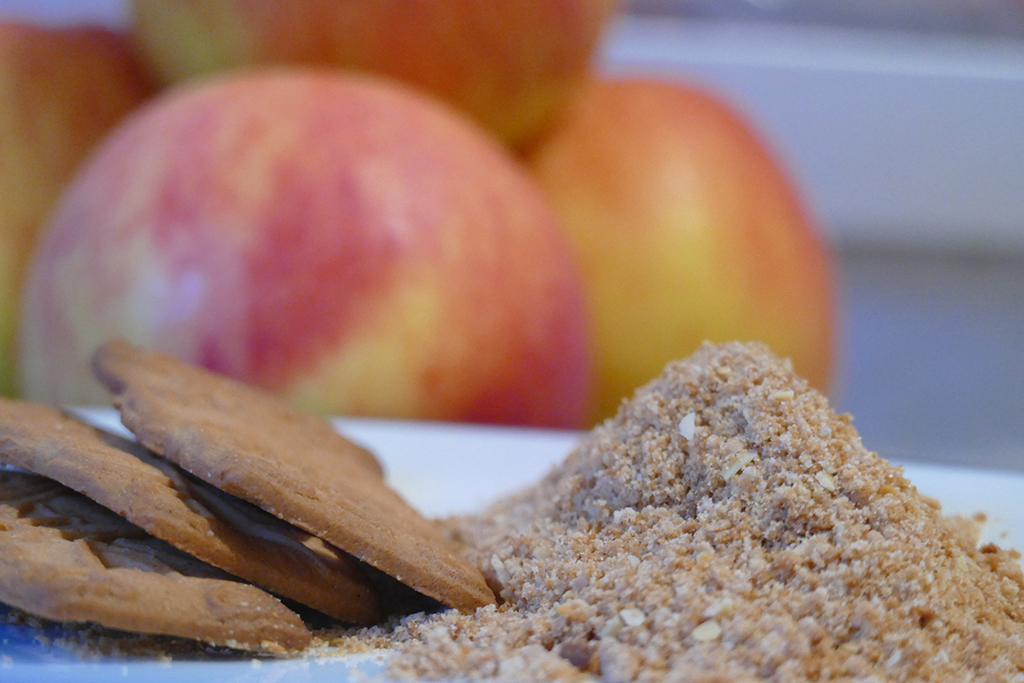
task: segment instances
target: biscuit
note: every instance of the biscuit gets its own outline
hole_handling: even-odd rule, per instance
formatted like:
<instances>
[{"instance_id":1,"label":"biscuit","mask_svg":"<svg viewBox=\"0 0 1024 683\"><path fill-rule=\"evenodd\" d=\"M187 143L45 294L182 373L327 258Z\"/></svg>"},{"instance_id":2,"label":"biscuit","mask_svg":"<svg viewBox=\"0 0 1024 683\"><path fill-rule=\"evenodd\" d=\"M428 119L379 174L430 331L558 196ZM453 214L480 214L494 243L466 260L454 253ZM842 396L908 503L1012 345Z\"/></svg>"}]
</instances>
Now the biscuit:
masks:
<instances>
[{"instance_id":1,"label":"biscuit","mask_svg":"<svg viewBox=\"0 0 1024 683\"><path fill-rule=\"evenodd\" d=\"M176 466L128 440L104 432L66 416L49 407L0 398L0 461L53 479L107 507L158 538L202 560L267 589L349 623L370 624L380 620L376 593L353 558L315 537L247 503L195 479Z\"/></svg>"},{"instance_id":2,"label":"biscuit","mask_svg":"<svg viewBox=\"0 0 1024 683\"><path fill-rule=\"evenodd\" d=\"M61 622L92 622L115 629L196 639L216 645L280 653L305 647L311 642L311 635L298 616L270 595L253 586L226 579L226 574L171 547L87 498L51 480L33 474L0 470L0 601L40 617Z\"/></svg>"},{"instance_id":3,"label":"biscuit","mask_svg":"<svg viewBox=\"0 0 1024 683\"><path fill-rule=\"evenodd\" d=\"M140 442L210 484L250 502L340 548L425 595L464 612L496 602L481 573L433 523L425 519L348 451L336 456L325 448L324 422L312 416L298 416L268 395L163 355L139 349L123 341L109 341L93 356L93 368L98 379L110 390L123 423ZM307 435L303 427L319 420L319 425Z\"/></svg>"},{"instance_id":4,"label":"biscuit","mask_svg":"<svg viewBox=\"0 0 1024 683\"><path fill-rule=\"evenodd\" d=\"M322 471L340 468L378 478L383 478L383 467L371 452L339 434L331 424L317 416L299 411L261 390L223 376L183 364L170 357L154 353L138 354L124 342L112 342L101 353L103 366L110 369L99 377L114 395L120 395L118 367L134 367L136 391L144 391L153 416L167 414L188 423L190 429L198 432L210 430L244 443L258 442L280 460L311 476L318 476ZM158 403L166 403L167 409L158 411ZM94 360L93 369L100 372L98 361Z\"/></svg>"}]
</instances>

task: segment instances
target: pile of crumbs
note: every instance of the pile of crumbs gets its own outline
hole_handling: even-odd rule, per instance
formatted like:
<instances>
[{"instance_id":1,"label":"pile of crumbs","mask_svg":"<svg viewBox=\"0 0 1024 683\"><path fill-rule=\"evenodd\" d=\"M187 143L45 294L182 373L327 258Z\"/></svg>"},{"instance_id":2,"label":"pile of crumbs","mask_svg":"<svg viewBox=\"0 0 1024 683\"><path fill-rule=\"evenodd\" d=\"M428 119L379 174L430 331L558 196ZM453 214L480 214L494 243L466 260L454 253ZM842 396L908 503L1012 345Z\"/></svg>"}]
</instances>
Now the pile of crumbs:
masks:
<instances>
[{"instance_id":1,"label":"pile of crumbs","mask_svg":"<svg viewBox=\"0 0 1024 683\"><path fill-rule=\"evenodd\" d=\"M672 364L624 406L618 415L592 431L564 462L533 487L498 502L479 515L445 520L446 528L484 572L502 603L467 615L451 611L411 617L390 626L358 630L328 641L338 648L389 647L385 675L401 679L593 680L698 682L791 681L1024 681L1024 582L1017 553L978 543L978 524L942 515L937 503L917 492L896 467L864 448L848 417L833 413L824 398L760 345L704 345L692 358Z\"/></svg>"}]
</instances>

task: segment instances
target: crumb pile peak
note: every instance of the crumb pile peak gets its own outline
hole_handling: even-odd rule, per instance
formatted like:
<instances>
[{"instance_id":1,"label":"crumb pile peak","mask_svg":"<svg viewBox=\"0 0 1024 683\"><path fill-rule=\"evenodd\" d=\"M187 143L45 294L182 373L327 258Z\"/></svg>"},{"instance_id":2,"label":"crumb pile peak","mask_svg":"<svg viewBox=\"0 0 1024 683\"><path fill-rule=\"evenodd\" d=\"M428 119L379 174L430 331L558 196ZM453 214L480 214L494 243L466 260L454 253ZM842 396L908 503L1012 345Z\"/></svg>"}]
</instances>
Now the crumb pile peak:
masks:
<instances>
[{"instance_id":1,"label":"crumb pile peak","mask_svg":"<svg viewBox=\"0 0 1024 683\"><path fill-rule=\"evenodd\" d=\"M754 537L777 546L802 534L831 529L839 518L863 507L862 520L882 524L886 519L866 513L872 500L913 489L899 469L865 449L848 416L832 413L826 398L794 373L789 362L772 356L761 344L707 345L687 359L670 364L663 373L623 405L618 415L588 434L570 456L541 482L501 505L517 505L533 515L603 525L637 508L664 508L680 518L707 517L741 503L751 521L757 520ZM934 505L922 498L925 516L934 516Z\"/></svg>"}]
</instances>

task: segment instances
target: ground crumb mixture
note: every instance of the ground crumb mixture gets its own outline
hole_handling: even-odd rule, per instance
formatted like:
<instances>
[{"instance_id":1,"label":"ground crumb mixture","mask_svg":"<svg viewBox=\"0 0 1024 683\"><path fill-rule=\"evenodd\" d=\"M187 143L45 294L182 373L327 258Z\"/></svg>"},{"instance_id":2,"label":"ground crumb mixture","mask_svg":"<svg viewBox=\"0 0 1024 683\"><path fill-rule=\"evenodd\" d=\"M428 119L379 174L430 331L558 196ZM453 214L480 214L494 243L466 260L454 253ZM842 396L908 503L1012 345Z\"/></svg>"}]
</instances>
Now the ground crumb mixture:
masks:
<instances>
[{"instance_id":1,"label":"ground crumb mixture","mask_svg":"<svg viewBox=\"0 0 1024 683\"><path fill-rule=\"evenodd\" d=\"M674 364L621 408L619 415L590 433L564 462L534 486L496 504L478 516L447 520L447 527L482 569L504 604L467 615L448 612L411 618L387 629L368 629L351 636L353 642L396 647L386 674L400 678L440 678L702 682L783 681L1024 681L1024 583L1017 554L977 544L977 523L944 517L936 502L918 493L894 466L865 449L847 417L833 414L824 398L760 345L706 345L690 358Z\"/></svg>"}]
</instances>

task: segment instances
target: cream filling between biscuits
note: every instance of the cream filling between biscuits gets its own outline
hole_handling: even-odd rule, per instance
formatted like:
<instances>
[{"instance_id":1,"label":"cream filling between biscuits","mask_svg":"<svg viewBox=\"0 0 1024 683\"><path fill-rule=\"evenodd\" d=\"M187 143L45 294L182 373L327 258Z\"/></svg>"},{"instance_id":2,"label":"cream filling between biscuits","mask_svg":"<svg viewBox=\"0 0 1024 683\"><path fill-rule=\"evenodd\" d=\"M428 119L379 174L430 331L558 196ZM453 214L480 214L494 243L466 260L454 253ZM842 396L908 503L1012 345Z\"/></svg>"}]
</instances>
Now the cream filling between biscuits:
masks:
<instances>
[{"instance_id":1,"label":"cream filling between biscuits","mask_svg":"<svg viewBox=\"0 0 1024 683\"><path fill-rule=\"evenodd\" d=\"M208 517L213 517L250 537L280 545L293 552L312 555L317 559L322 570L325 563L335 570L347 570L352 561L344 551L276 517L254 505L222 491L211 485L191 476L184 476L179 484L187 489L194 502L204 509L196 511Z\"/></svg>"}]
</instances>

